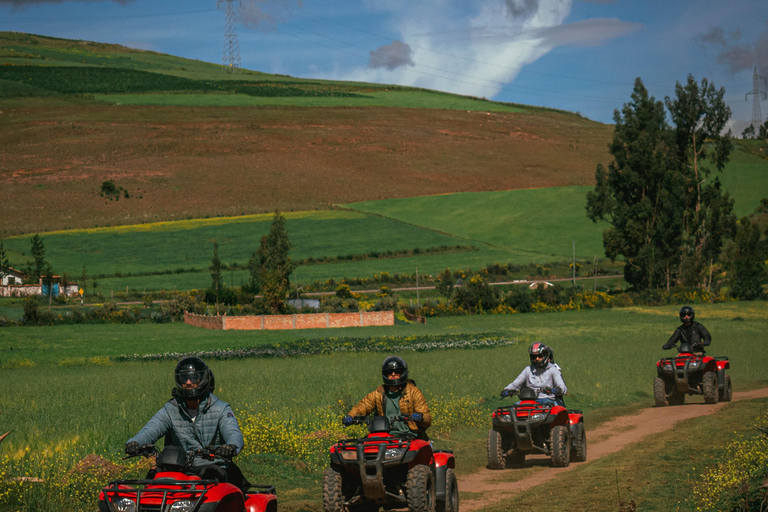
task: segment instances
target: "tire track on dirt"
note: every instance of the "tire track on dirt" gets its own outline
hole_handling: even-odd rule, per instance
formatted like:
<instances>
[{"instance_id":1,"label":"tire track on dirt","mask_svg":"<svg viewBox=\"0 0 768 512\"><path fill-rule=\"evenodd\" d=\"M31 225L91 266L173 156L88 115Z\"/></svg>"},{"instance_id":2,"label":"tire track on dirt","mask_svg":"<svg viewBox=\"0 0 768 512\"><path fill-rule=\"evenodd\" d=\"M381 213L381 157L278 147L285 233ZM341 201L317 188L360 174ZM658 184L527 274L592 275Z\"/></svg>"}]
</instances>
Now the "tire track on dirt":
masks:
<instances>
[{"instance_id":1,"label":"tire track on dirt","mask_svg":"<svg viewBox=\"0 0 768 512\"><path fill-rule=\"evenodd\" d=\"M538 471L534 474L513 482L503 481L504 473L515 470L493 471L485 469L459 478L459 490L474 493L483 493L483 496L473 499L461 499L461 510L465 512L480 509L507 499L522 491L549 481L564 473L621 450L631 444L637 443L649 435L672 429L677 422L697 417L714 414L729 402L721 402L717 404L690 403L682 406L646 408L634 415L622 416L609 421L594 429L587 429L588 451L588 460L583 463L576 463L564 468L549 468L545 471ZM733 401L768 397L768 388L764 388L745 392L733 392ZM549 459L538 457L529 459L533 464L543 463Z\"/></svg>"}]
</instances>

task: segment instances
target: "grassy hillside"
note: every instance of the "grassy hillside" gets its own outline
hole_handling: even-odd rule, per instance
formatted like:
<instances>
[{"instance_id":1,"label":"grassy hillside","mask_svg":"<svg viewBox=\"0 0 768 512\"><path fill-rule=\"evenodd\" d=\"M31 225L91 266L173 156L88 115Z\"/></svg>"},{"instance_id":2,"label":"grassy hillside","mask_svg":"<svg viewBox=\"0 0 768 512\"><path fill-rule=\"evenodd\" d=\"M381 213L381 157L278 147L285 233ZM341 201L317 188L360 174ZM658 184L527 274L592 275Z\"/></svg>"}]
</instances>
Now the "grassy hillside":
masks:
<instances>
[{"instance_id":1,"label":"grassy hillside","mask_svg":"<svg viewBox=\"0 0 768 512\"><path fill-rule=\"evenodd\" d=\"M112 45L0 32L0 173L4 183L0 205L0 236L62 229L85 228L193 218L328 208L330 204L445 193L591 184L597 161L606 161L610 127L565 112L507 104L413 88L371 84L310 80L254 72L226 73L217 65ZM118 201L99 196L101 184L109 179L129 193Z\"/></svg>"}]
</instances>

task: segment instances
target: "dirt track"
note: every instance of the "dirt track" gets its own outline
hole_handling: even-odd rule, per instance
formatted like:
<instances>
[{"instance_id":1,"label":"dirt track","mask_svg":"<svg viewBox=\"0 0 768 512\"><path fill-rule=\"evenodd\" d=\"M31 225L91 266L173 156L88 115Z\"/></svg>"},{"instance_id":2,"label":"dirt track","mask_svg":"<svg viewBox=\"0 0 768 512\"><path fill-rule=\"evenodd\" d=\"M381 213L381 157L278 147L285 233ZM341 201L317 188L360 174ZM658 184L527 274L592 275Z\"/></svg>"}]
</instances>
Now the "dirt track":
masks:
<instances>
[{"instance_id":1,"label":"dirt track","mask_svg":"<svg viewBox=\"0 0 768 512\"><path fill-rule=\"evenodd\" d=\"M618 417L594 429L587 429L588 447L588 460L585 464L616 452L643 439L649 435L670 429L679 421L711 414L724 407L726 403L708 405L701 403L691 403L683 406L659 408L653 407L645 409L634 415ZM462 499L461 510L465 512L479 509L507 499L522 491L546 482L563 473L581 466L581 464L572 464L564 468L551 468L514 482L503 481L505 471L493 471L485 469L469 475L460 475L459 482L461 490L476 493L483 493L482 497L470 500ZM733 401L768 397L768 388L745 392L733 393ZM548 459L539 456L528 461L543 462Z\"/></svg>"}]
</instances>

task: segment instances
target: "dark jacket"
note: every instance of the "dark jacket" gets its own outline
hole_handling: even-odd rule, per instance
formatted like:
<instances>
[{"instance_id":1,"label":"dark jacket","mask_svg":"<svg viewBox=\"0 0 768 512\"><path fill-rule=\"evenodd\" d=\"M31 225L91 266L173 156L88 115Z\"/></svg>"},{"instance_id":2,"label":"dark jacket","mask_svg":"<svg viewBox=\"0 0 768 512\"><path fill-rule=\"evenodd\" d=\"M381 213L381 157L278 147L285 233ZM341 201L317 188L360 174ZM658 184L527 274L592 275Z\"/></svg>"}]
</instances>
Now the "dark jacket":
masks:
<instances>
[{"instance_id":1,"label":"dark jacket","mask_svg":"<svg viewBox=\"0 0 768 512\"><path fill-rule=\"evenodd\" d=\"M700 351L705 346L709 346L711 342L711 338L710 334L704 326L697 322L693 321L689 326L682 324L675 330L673 334L662 348L667 349L674 347L677 342L685 343L689 343L694 350Z\"/></svg>"}]
</instances>

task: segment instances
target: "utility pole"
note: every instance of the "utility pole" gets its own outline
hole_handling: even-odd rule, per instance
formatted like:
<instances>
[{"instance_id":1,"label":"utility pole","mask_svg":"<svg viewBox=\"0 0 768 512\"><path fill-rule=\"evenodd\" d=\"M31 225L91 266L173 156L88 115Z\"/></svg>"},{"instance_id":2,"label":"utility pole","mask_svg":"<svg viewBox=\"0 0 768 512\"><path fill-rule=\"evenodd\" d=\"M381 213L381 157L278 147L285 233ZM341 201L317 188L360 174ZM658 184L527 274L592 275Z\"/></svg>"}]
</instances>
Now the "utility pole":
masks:
<instances>
[{"instance_id":1,"label":"utility pole","mask_svg":"<svg viewBox=\"0 0 768 512\"><path fill-rule=\"evenodd\" d=\"M575 248L575 240L573 240L573 246L572 267L572 286L575 287L576 285L576 269Z\"/></svg>"},{"instance_id":2,"label":"utility pole","mask_svg":"<svg viewBox=\"0 0 768 512\"><path fill-rule=\"evenodd\" d=\"M418 269L417 265L416 267L416 282L417 302L417 308L420 308L419 289Z\"/></svg>"},{"instance_id":3,"label":"utility pole","mask_svg":"<svg viewBox=\"0 0 768 512\"><path fill-rule=\"evenodd\" d=\"M234 3L236 1L240 4L239 0L221 0L217 0L217 7L220 8L221 4L225 4L226 24L224 37L223 54L223 69L227 72L235 72L239 71L241 62L240 58L239 45L236 27L236 21Z\"/></svg>"},{"instance_id":4,"label":"utility pole","mask_svg":"<svg viewBox=\"0 0 768 512\"><path fill-rule=\"evenodd\" d=\"M766 82L766 78L758 74L757 66L756 68L755 66L753 76L753 89L745 95L745 101L749 101L748 96L753 94L752 122L752 126L755 131L755 136L759 138L759 130L763 123L760 105L760 99L766 99L766 92L760 89L760 80L762 80L764 85Z\"/></svg>"}]
</instances>

